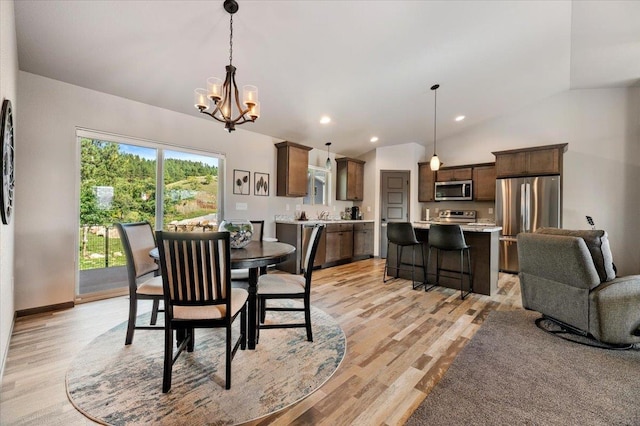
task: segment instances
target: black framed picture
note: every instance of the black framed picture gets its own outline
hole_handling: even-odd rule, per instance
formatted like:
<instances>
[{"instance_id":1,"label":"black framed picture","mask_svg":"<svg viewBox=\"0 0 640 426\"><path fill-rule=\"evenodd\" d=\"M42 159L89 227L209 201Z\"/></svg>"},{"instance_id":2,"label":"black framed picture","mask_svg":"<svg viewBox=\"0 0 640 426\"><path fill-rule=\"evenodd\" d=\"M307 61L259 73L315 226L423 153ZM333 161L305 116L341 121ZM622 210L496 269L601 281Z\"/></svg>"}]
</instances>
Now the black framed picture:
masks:
<instances>
[{"instance_id":1,"label":"black framed picture","mask_svg":"<svg viewBox=\"0 0 640 426\"><path fill-rule=\"evenodd\" d=\"M254 172L254 195L261 196L269 196L269 174L267 173Z\"/></svg>"},{"instance_id":2,"label":"black framed picture","mask_svg":"<svg viewBox=\"0 0 640 426\"><path fill-rule=\"evenodd\" d=\"M234 169L233 174L233 194L244 195L250 195L251 182L250 181L250 173L249 171Z\"/></svg>"}]
</instances>

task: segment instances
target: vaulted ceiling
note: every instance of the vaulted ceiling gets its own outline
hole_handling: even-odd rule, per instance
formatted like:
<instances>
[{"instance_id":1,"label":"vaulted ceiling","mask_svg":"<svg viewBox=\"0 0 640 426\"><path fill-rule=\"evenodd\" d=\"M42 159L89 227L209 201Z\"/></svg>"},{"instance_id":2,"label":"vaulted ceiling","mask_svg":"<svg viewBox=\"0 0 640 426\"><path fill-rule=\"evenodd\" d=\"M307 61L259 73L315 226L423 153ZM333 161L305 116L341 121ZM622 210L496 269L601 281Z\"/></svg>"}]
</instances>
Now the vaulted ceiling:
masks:
<instances>
[{"instance_id":1,"label":"vaulted ceiling","mask_svg":"<svg viewBox=\"0 0 640 426\"><path fill-rule=\"evenodd\" d=\"M378 146L415 142L430 146L433 138L434 95L428 88L438 82L438 139L573 88L626 87L640 83L640 1L261 1L239 0L239 11L234 15L233 58L239 85L252 84L258 86L262 113L259 121L241 128L323 149L326 141L333 141L332 151L355 157ZM223 1L131 1L15 0L19 68L24 71L209 120L193 107L193 89L204 86L208 76L223 77L229 58L229 16L223 9ZM321 115L330 115L333 121L326 126L319 123ZM453 121L459 114L467 117L462 122ZM380 137L375 145L369 141L373 135Z\"/></svg>"}]
</instances>

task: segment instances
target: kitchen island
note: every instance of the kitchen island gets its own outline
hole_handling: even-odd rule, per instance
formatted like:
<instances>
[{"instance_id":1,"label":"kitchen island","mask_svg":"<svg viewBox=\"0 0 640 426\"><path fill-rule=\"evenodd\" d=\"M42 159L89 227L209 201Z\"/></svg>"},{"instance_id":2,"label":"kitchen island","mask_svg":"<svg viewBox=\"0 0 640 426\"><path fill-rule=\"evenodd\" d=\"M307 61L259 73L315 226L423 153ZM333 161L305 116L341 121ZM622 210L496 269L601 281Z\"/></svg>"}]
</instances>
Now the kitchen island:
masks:
<instances>
[{"instance_id":1,"label":"kitchen island","mask_svg":"<svg viewBox=\"0 0 640 426\"><path fill-rule=\"evenodd\" d=\"M466 242L471 248L474 293L489 295L497 294L497 289L499 266L499 238L501 227L489 225L461 225ZM429 229L431 222L418 221L413 223L417 239L422 242L424 250L424 256L422 260L420 248L416 247L416 261L415 278L419 283L424 281L422 265L426 265L429 250L428 239ZM452 288L460 290L459 273L443 272L440 277L440 286ZM412 249L404 249L401 263L406 263L399 272L399 276L411 280L411 271L409 266L412 262ZM460 270L460 257L455 253L446 253L442 263L443 268L455 270ZM395 276L398 272L396 268L396 248L395 244L390 244L388 255L389 266L388 275ZM435 263L436 251L432 250L431 264L428 273L429 283L434 283L436 270ZM465 276L465 288L467 288L467 277Z\"/></svg>"}]
</instances>

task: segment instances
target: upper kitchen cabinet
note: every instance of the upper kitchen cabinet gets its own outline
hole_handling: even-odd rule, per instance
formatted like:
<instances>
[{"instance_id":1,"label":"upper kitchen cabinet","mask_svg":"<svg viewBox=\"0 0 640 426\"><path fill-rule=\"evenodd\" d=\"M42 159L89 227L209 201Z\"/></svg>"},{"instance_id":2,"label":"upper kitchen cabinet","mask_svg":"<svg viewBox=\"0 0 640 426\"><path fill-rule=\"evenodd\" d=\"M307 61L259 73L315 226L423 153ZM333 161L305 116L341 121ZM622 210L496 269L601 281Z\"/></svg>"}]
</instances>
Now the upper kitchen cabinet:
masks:
<instances>
[{"instance_id":1,"label":"upper kitchen cabinet","mask_svg":"<svg viewBox=\"0 0 640 426\"><path fill-rule=\"evenodd\" d=\"M457 167L455 168L445 168L441 169L436 172L436 180L439 182L457 181L466 180L472 180L472 167Z\"/></svg>"},{"instance_id":2,"label":"upper kitchen cabinet","mask_svg":"<svg viewBox=\"0 0 640 426\"><path fill-rule=\"evenodd\" d=\"M473 197L475 201L491 201L495 200L496 182L496 168L494 163L483 165L474 165L473 170Z\"/></svg>"},{"instance_id":3,"label":"upper kitchen cabinet","mask_svg":"<svg viewBox=\"0 0 640 426\"><path fill-rule=\"evenodd\" d=\"M422 162L418 163L419 169L418 194L418 202L429 202L434 201L434 192L435 176L435 172L431 170L430 166L430 162Z\"/></svg>"},{"instance_id":4,"label":"upper kitchen cabinet","mask_svg":"<svg viewBox=\"0 0 640 426\"><path fill-rule=\"evenodd\" d=\"M312 148L291 142L286 141L275 144L277 151L277 178L276 195L290 197L303 197L307 195L307 174L309 158L309 152Z\"/></svg>"},{"instance_id":5,"label":"upper kitchen cabinet","mask_svg":"<svg viewBox=\"0 0 640 426\"><path fill-rule=\"evenodd\" d=\"M361 201L363 200L364 187L363 188L364 174L364 166L365 162L360 160L345 157L336 159L337 167L336 200Z\"/></svg>"},{"instance_id":6,"label":"upper kitchen cabinet","mask_svg":"<svg viewBox=\"0 0 640 426\"><path fill-rule=\"evenodd\" d=\"M566 152L568 144L551 145L504 151L492 152L496 157L496 174L497 178L520 176L553 175L562 173L562 160L564 152Z\"/></svg>"}]
</instances>

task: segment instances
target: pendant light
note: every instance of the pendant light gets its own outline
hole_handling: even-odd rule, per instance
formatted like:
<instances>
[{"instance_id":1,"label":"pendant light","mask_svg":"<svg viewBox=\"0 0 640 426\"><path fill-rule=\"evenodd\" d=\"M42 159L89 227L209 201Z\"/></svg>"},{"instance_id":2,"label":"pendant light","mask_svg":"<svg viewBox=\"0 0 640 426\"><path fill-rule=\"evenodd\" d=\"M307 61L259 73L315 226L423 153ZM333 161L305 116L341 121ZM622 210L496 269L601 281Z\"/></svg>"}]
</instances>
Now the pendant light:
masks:
<instances>
[{"instance_id":1,"label":"pendant light","mask_svg":"<svg viewBox=\"0 0 640 426\"><path fill-rule=\"evenodd\" d=\"M220 78L210 77L207 81L207 89L200 88L195 90L195 106L200 112L208 115L216 120L224 123L226 131L231 132L235 130L235 126L248 122L255 122L260 115L260 105L258 101L258 88L249 84L243 87L243 99L239 99L239 91L235 79L236 67L232 65L233 53L233 15L238 11L239 7L236 0L225 0L223 6L225 10L230 16L229 59L229 63L226 67L226 77L224 83ZM213 111L207 111L210 107L210 101L213 101Z\"/></svg>"},{"instance_id":2,"label":"pendant light","mask_svg":"<svg viewBox=\"0 0 640 426\"><path fill-rule=\"evenodd\" d=\"M434 84L436 85L431 86L431 90L434 91L434 138L433 136L434 150L433 155L430 161L430 167L433 172L439 170L441 163L436 153L436 129L437 107L437 89L439 88L439 84Z\"/></svg>"},{"instance_id":3,"label":"pendant light","mask_svg":"<svg viewBox=\"0 0 640 426\"><path fill-rule=\"evenodd\" d=\"M327 147L327 159L325 165L325 166L327 170L331 170L331 160L329 156L329 152L331 144L333 143L329 142L325 143L325 144Z\"/></svg>"}]
</instances>

